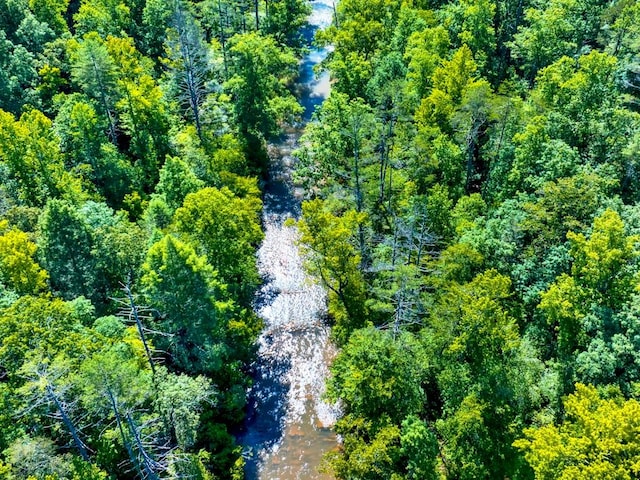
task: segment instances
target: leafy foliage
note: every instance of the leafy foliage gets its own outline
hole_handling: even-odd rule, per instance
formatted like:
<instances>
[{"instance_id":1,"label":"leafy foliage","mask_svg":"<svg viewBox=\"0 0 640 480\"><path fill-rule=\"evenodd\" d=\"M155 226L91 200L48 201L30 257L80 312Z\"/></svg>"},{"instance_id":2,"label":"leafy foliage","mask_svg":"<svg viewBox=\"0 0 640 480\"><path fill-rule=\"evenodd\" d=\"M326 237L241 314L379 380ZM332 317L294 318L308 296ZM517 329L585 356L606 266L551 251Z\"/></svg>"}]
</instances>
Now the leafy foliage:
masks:
<instances>
[{"instance_id":1,"label":"leafy foliage","mask_svg":"<svg viewBox=\"0 0 640 480\"><path fill-rule=\"evenodd\" d=\"M595 387L577 384L575 392L566 398L565 403L566 418L559 426L547 425L536 428L524 429L525 437L515 442L515 446L523 450L527 459L535 471L536 478L545 479L557 478L561 479L611 478L633 478L637 473L638 446L635 434L638 404L636 399L625 400L615 393L609 398L603 398Z\"/></svg>"},{"instance_id":2,"label":"leafy foliage","mask_svg":"<svg viewBox=\"0 0 640 480\"><path fill-rule=\"evenodd\" d=\"M319 40L335 47L325 64L336 84L304 136L298 174L308 193L300 226L309 266L329 289L334 332L343 349L333 367L330 396L343 401L346 409L337 426L344 439L340 451L330 455L329 463L338 478L411 478L419 470L421 478L633 478L637 453L629 453L625 466L606 462L609 446L589 441L589 454L571 445L576 403L613 402L632 404L637 378L634 316L637 306L638 253L637 196L638 74L637 2L478 0L368 3L340 1L333 26L319 34ZM386 418L386 406L378 404L385 383L370 371L384 376L399 338L416 342L420 367L410 374L426 395L411 409L398 408ZM619 389L623 396L597 398L595 387L601 392ZM404 383L387 387L390 397L403 390ZM423 444L423 451L411 453L412 439ZM345 286L357 289L340 299ZM371 336L366 353L361 336ZM345 308L357 299L358 310ZM361 409L370 400L376 408Z\"/></svg>"},{"instance_id":3,"label":"leafy foliage","mask_svg":"<svg viewBox=\"0 0 640 480\"><path fill-rule=\"evenodd\" d=\"M640 115L638 110L640 7L632 0L471 0L441 1L341 0L335 8L333 25L317 34L317 44L333 46L323 65L331 74L332 94L315 114L299 145L296 179L307 195L298 226L308 268L329 290L328 308L340 353L335 361L327 395L343 402L344 414L336 426L344 442L329 457L328 468L344 479L635 478L639 456L632 436L640 371L638 271ZM261 239L259 178L265 178L267 142L301 115L294 88L308 3L297 0L243 1L0 0L0 475L4 478L239 478L242 461L230 435L241 421L247 369L260 322L249 310L259 280L254 253Z\"/></svg>"},{"instance_id":4,"label":"leafy foliage","mask_svg":"<svg viewBox=\"0 0 640 480\"><path fill-rule=\"evenodd\" d=\"M243 420L248 373L261 323L250 307L259 280L254 253L262 237L259 213L262 206L256 176L263 174L266 141L301 112L291 90L302 48L300 33L310 9L304 1L272 1L249 10L249 2L90 0L0 0L0 411L0 477L9 479L90 480L149 478L240 478L243 460L231 434Z\"/></svg>"}]
</instances>

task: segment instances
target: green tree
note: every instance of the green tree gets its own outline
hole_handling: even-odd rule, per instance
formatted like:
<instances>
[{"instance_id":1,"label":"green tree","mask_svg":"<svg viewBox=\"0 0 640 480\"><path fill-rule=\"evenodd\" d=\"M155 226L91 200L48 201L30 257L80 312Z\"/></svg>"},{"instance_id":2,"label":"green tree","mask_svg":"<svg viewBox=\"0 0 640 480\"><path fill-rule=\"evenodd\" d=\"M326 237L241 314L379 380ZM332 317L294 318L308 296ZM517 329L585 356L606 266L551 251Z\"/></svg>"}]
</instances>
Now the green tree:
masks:
<instances>
[{"instance_id":1,"label":"green tree","mask_svg":"<svg viewBox=\"0 0 640 480\"><path fill-rule=\"evenodd\" d=\"M157 181L157 171L169 150L168 139L169 122L168 107L163 93L153 76L152 62L137 51L132 38L108 37L105 44L109 55L117 66L117 77L115 85L117 99L115 106L123 133L130 137L129 153L135 160L141 176L143 187L147 192Z\"/></svg>"},{"instance_id":2,"label":"green tree","mask_svg":"<svg viewBox=\"0 0 640 480\"><path fill-rule=\"evenodd\" d=\"M7 473L3 472L8 480L20 480L26 478L67 479L78 480L82 478L88 480L107 480L107 473L95 466L69 454L59 454L56 449L56 445L49 438L37 436L24 436L11 444L6 453L9 463Z\"/></svg>"},{"instance_id":3,"label":"green tree","mask_svg":"<svg viewBox=\"0 0 640 480\"><path fill-rule=\"evenodd\" d=\"M402 471L400 464L401 449L400 445L401 441L399 427L392 425L381 428L370 434L371 442L364 442L360 437L352 435L345 435L343 453L341 455L329 453L330 464L333 472L339 479L353 479L374 480L380 478L399 478L397 471Z\"/></svg>"},{"instance_id":4,"label":"green tree","mask_svg":"<svg viewBox=\"0 0 640 480\"><path fill-rule=\"evenodd\" d=\"M142 20L138 26L140 30L140 49L146 56L155 61L157 68L160 58L165 55L165 42L167 35L167 29L170 28L173 10L173 3L160 0L149 0L145 2L142 14Z\"/></svg>"},{"instance_id":5,"label":"green tree","mask_svg":"<svg viewBox=\"0 0 640 480\"><path fill-rule=\"evenodd\" d=\"M204 141L203 130L202 108L210 89L209 83L213 78L210 60L210 52L204 41L202 30L185 4L180 0L176 0L172 6L172 25L173 29L169 30L166 44L169 72L174 88L174 95L188 112L195 126L199 140Z\"/></svg>"},{"instance_id":6,"label":"green tree","mask_svg":"<svg viewBox=\"0 0 640 480\"><path fill-rule=\"evenodd\" d=\"M45 49L47 43L55 39L56 35L54 31L44 22L39 21L34 15L29 12L22 21L15 34L20 45L24 47L30 52L35 54L42 53Z\"/></svg>"},{"instance_id":7,"label":"green tree","mask_svg":"<svg viewBox=\"0 0 640 480\"><path fill-rule=\"evenodd\" d=\"M197 255L191 246L168 235L150 248L143 269L142 284L148 303L160 312L161 317L156 322L155 329L162 333L156 337L155 343L168 353L172 363L175 367L187 372L215 372L221 368L226 356L224 340L228 322L233 309L233 304L227 297L224 285L217 279L214 271L205 258Z\"/></svg>"},{"instance_id":8,"label":"green tree","mask_svg":"<svg viewBox=\"0 0 640 480\"><path fill-rule=\"evenodd\" d=\"M489 62L496 49L496 37L495 26L496 2L488 0L464 0L458 3L451 4L443 9L444 24L449 26L453 38L457 38L458 45L467 44L472 51L480 69L486 72L490 70Z\"/></svg>"},{"instance_id":9,"label":"green tree","mask_svg":"<svg viewBox=\"0 0 640 480\"><path fill-rule=\"evenodd\" d=\"M44 210L39 221L39 238L38 243L45 268L49 272L51 285L54 290L60 292L65 299L70 300L79 296L84 296L88 298L95 298L96 276L96 263L93 253L94 241L89 227L76 209L69 204L59 200L50 200Z\"/></svg>"},{"instance_id":10,"label":"green tree","mask_svg":"<svg viewBox=\"0 0 640 480\"><path fill-rule=\"evenodd\" d=\"M640 33L638 29L640 10L636 2L624 1L611 6L604 14L604 19L608 21L610 27L610 31L605 33L610 39L610 43L608 46L613 55L619 57L623 57L630 54L634 49L634 45L637 40Z\"/></svg>"},{"instance_id":11,"label":"green tree","mask_svg":"<svg viewBox=\"0 0 640 480\"><path fill-rule=\"evenodd\" d=\"M436 461L438 450L437 439L426 423L414 415L408 415L402 423L401 440L401 447L403 455L407 457L407 474L406 478L410 480L436 480L438 476L436 468Z\"/></svg>"},{"instance_id":12,"label":"green tree","mask_svg":"<svg viewBox=\"0 0 640 480\"><path fill-rule=\"evenodd\" d=\"M160 179L156 187L156 192L164 198L167 204L173 211L182 206L184 199L188 194L196 192L204 187L204 182L197 178L187 164L179 158L168 156L160 172Z\"/></svg>"},{"instance_id":13,"label":"green tree","mask_svg":"<svg viewBox=\"0 0 640 480\"><path fill-rule=\"evenodd\" d=\"M585 341L582 322L585 314L583 305L589 296L575 281L573 277L562 273L546 292L541 293L541 299L538 307L545 315L549 324L553 326L557 334L558 352L564 362L578 346L584 345Z\"/></svg>"},{"instance_id":14,"label":"green tree","mask_svg":"<svg viewBox=\"0 0 640 480\"><path fill-rule=\"evenodd\" d=\"M337 22L319 36L321 41L335 45L336 53L331 56L329 63L331 70L337 73L338 83L338 90L344 93L354 93L349 97L354 98L364 93L357 89L348 91L343 84L345 71L340 67L354 65L356 69L370 70L372 59L376 53L390 43L393 32L393 26L398 16L401 4L382 0L367 2L359 0L347 0L337 4ZM338 64L344 62L343 66Z\"/></svg>"},{"instance_id":15,"label":"green tree","mask_svg":"<svg viewBox=\"0 0 640 480\"><path fill-rule=\"evenodd\" d=\"M68 46L71 65L71 72L74 82L91 98L96 101L100 112L106 118L109 136L111 142L116 143L118 138L118 131L115 104L117 100L115 89L117 77L116 63L109 54L106 44L97 32L91 31L83 37L82 41L72 40Z\"/></svg>"},{"instance_id":16,"label":"green tree","mask_svg":"<svg viewBox=\"0 0 640 480\"><path fill-rule=\"evenodd\" d=\"M22 107L30 101L29 97L32 92L36 82L37 74L34 56L22 45L17 45L8 38L5 31L0 30L0 108L18 114Z\"/></svg>"},{"instance_id":17,"label":"green tree","mask_svg":"<svg viewBox=\"0 0 640 480\"><path fill-rule=\"evenodd\" d=\"M339 184L345 184L348 196L351 197L350 206L360 213L365 212L365 193L367 189L365 184L368 180L365 169L371 162L371 145L367 137L370 132L374 132L379 128L375 120L372 109L360 99L350 100L345 94L333 93L316 114L318 123L310 125L303 141L307 144L301 152L303 173L307 180L312 180L316 183L321 183L328 175L339 180ZM344 196L341 191L335 193L339 196ZM308 184L309 190L316 185Z\"/></svg>"},{"instance_id":18,"label":"green tree","mask_svg":"<svg viewBox=\"0 0 640 480\"><path fill-rule=\"evenodd\" d=\"M160 376L156 378L158 394L154 402L154 407L162 417L165 424L165 428L169 429L169 437L174 444L183 451L187 451L193 448L196 443L198 431L200 424L200 416L205 405L215 402L215 392L210 380L203 376L193 377L186 375L177 375L161 372Z\"/></svg>"},{"instance_id":19,"label":"green tree","mask_svg":"<svg viewBox=\"0 0 640 480\"><path fill-rule=\"evenodd\" d=\"M446 56L450 43L448 32L444 27L439 26L432 28L428 28L421 31L415 32L408 38L404 58L408 62L407 79L407 95L409 100L417 106L421 100L428 95L432 86L432 76L442 60Z\"/></svg>"},{"instance_id":20,"label":"green tree","mask_svg":"<svg viewBox=\"0 0 640 480\"><path fill-rule=\"evenodd\" d=\"M355 244L355 238L358 224L364 221L364 215L350 210L339 216L328 211L325 204L319 199L303 203L303 218L298 224L301 234L301 240L306 256L308 268L321 279L322 283L329 291L329 310L336 323L333 333L340 344L344 344L354 330L365 326L368 321L366 302L366 287L360 267L361 259Z\"/></svg>"},{"instance_id":21,"label":"green tree","mask_svg":"<svg viewBox=\"0 0 640 480\"><path fill-rule=\"evenodd\" d=\"M27 234L15 228L9 229L6 221L0 221L0 282L20 295L29 294L37 294L45 289L48 277L47 272L42 269L35 259L37 247L29 238Z\"/></svg>"},{"instance_id":22,"label":"green tree","mask_svg":"<svg viewBox=\"0 0 640 480\"><path fill-rule=\"evenodd\" d=\"M60 139L62 148L67 162L72 169L86 176L91 184L112 208L122 207L124 198L136 185L136 174L135 170L127 158L119 152L116 146L109 142L106 134L107 128L106 120L99 115L91 101L87 98L79 95L69 95L64 100L54 121L54 129Z\"/></svg>"},{"instance_id":23,"label":"green tree","mask_svg":"<svg viewBox=\"0 0 640 480\"><path fill-rule=\"evenodd\" d=\"M514 56L522 61L524 73L529 80L533 80L538 71L565 55L572 56L579 52L582 47L596 40L601 20L601 15L606 3L599 0L554 0L549 2L540 3L525 11L525 18L526 26L522 25L515 34L512 46Z\"/></svg>"},{"instance_id":24,"label":"green tree","mask_svg":"<svg viewBox=\"0 0 640 480\"><path fill-rule=\"evenodd\" d=\"M116 214L105 203L86 202L79 208L62 201L51 200L46 206L39 220L39 234L38 243L43 261L50 275L52 288L62 294L64 298L71 299L81 295L91 299L101 313L109 307L109 296L113 296L130 276L134 276L142 262L146 240L141 228L127 219L123 212Z\"/></svg>"},{"instance_id":25,"label":"green tree","mask_svg":"<svg viewBox=\"0 0 640 480\"><path fill-rule=\"evenodd\" d=\"M79 35L78 36L94 33L105 39L108 35L120 36L125 35L131 31L131 10L127 3L117 0L81 0L77 13L74 16L74 25Z\"/></svg>"},{"instance_id":26,"label":"green tree","mask_svg":"<svg viewBox=\"0 0 640 480\"><path fill-rule=\"evenodd\" d=\"M608 209L599 216L594 219L593 229L588 240L583 234L570 232L566 235L571 245L571 254L574 259L571 272L577 283L590 290L599 302L612 309L617 309L626 302L633 291L636 279L635 261L640 254L636 247L640 237L626 235L623 222L618 213L612 210Z\"/></svg>"},{"instance_id":27,"label":"green tree","mask_svg":"<svg viewBox=\"0 0 640 480\"><path fill-rule=\"evenodd\" d=\"M444 443L443 454L448 475L463 479L482 478L499 478L516 474L520 468L519 454L511 445L515 437L510 425L524 424L526 410L530 403L530 390L537 375L523 356L521 340L514 318L509 314L508 305L511 283L509 279L493 270L488 270L462 285L453 284L443 290L431 313L429 326L423 333L428 348L430 361L435 365L437 389L442 400L442 414L436 425Z\"/></svg>"},{"instance_id":28,"label":"green tree","mask_svg":"<svg viewBox=\"0 0 640 480\"><path fill-rule=\"evenodd\" d=\"M271 0L266 3L267 13L262 29L265 33L273 36L278 43L290 47L297 48L301 47L302 39L301 29L306 23L307 18L311 11L310 4L300 0Z\"/></svg>"},{"instance_id":29,"label":"green tree","mask_svg":"<svg viewBox=\"0 0 640 480\"><path fill-rule=\"evenodd\" d=\"M425 395L420 385L427 366L420 355L419 347L410 334L404 334L394 339L392 332L379 330L371 327L354 331L344 349L331 366L332 376L329 380L327 394L330 400L342 400L344 407L344 421L340 421L343 426L352 418L377 419L383 423L387 420L398 425L409 415L419 413L425 401Z\"/></svg>"},{"instance_id":30,"label":"green tree","mask_svg":"<svg viewBox=\"0 0 640 480\"><path fill-rule=\"evenodd\" d=\"M69 30L64 16L69 8L69 0L29 0L29 6L38 20L45 23L54 31L59 35Z\"/></svg>"},{"instance_id":31,"label":"green tree","mask_svg":"<svg viewBox=\"0 0 640 480\"><path fill-rule=\"evenodd\" d=\"M59 299L25 296L0 311L0 330L3 340L0 350L0 365L9 375L10 380L20 383L19 371L29 356L35 353L50 359L60 355L69 359L92 351L91 337L83 326L92 312L90 304L83 298L72 302L65 302Z\"/></svg>"},{"instance_id":32,"label":"green tree","mask_svg":"<svg viewBox=\"0 0 640 480\"><path fill-rule=\"evenodd\" d=\"M297 61L291 53L280 48L272 37L253 32L233 37L230 42L230 77L224 86L232 96L237 121L241 131L245 135L249 133L266 137L276 133L284 122L289 122L302 112L302 108L286 88L297 72Z\"/></svg>"},{"instance_id":33,"label":"green tree","mask_svg":"<svg viewBox=\"0 0 640 480\"><path fill-rule=\"evenodd\" d=\"M637 236L627 236L620 216L612 210L607 210L595 219L590 237L572 232L567 233L572 258L571 275L563 273L541 294L538 309L553 328L557 344L557 355L561 383L559 395L569 393L575 380L581 380L580 374L594 380L608 377L603 372L610 368L609 363L618 363L621 375L633 374L633 369L622 365L627 363L618 354L610 355L607 351L629 344L629 326L623 317L614 314L629 308L628 303L632 298L636 279Z\"/></svg>"},{"instance_id":34,"label":"green tree","mask_svg":"<svg viewBox=\"0 0 640 480\"><path fill-rule=\"evenodd\" d=\"M226 186L220 189L209 187L187 195L182 206L175 212L175 228L189 240L199 253L204 254L209 264L218 272L222 281L229 285L230 292L238 294L243 301L249 301L258 281L258 277L254 254L256 248L263 236L259 222L259 213L261 209L261 201L251 193L243 197L234 195Z\"/></svg>"},{"instance_id":35,"label":"green tree","mask_svg":"<svg viewBox=\"0 0 640 480\"><path fill-rule=\"evenodd\" d=\"M58 139L52 128L52 122L43 114L36 110L23 114L17 122L10 113L0 111L0 160L8 169L10 178L16 182L16 189L13 193L15 202L32 206L43 207L48 198L66 198L70 200L79 200L85 197L77 178L65 170Z\"/></svg>"},{"instance_id":36,"label":"green tree","mask_svg":"<svg viewBox=\"0 0 640 480\"><path fill-rule=\"evenodd\" d=\"M619 215L612 210L607 210L594 220L593 230L589 239L582 234L571 232L566 234L571 246L570 252L573 259L570 276L566 274L560 275L547 291L542 293L539 308L545 315L549 323L556 326L558 333L558 352L565 358L580 346L584 346L585 338L583 321L592 303L607 307L612 310L619 310L629 299L633 292L635 273L634 263L638 255L635 245L638 240L636 236L626 236L623 223Z\"/></svg>"},{"instance_id":37,"label":"green tree","mask_svg":"<svg viewBox=\"0 0 640 480\"><path fill-rule=\"evenodd\" d=\"M612 193L613 182L609 179L588 171L578 173L572 176L562 177L546 182L539 186L536 192L536 197L524 203L521 208L527 213L520 225L528 241L536 252L542 253L552 245L563 240L569 231L584 231L590 226L598 208L607 197ZM558 146L558 151L563 152L562 148ZM563 158L568 160L568 155Z\"/></svg>"},{"instance_id":38,"label":"green tree","mask_svg":"<svg viewBox=\"0 0 640 480\"><path fill-rule=\"evenodd\" d=\"M515 446L524 452L527 461L532 467L538 480L559 479L565 480L574 479L585 480L591 478L633 479L638 473L638 461L640 457L640 448L635 433L640 412L640 405L636 399L626 400L618 395L603 398L595 387L576 384L574 393L568 396L564 401L566 417L560 425L546 425L524 430L524 437L514 442Z\"/></svg>"},{"instance_id":39,"label":"green tree","mask_svg":"<svg viewBox=\"0 0 640 480\"><path fill-rule=\"evenodd\" d=\"M121 285L131 278L136 278L144 257L147 239L145 232L135 223L131 222L123 211L115 212L104 203L88 201L76 212L85 222L93 239L92 256L95 260L95 291L92 297L98 309L109 308L109 297L115 297L120 290Z\"/></svg>"},{"instance_id":40,"label":"green tree","mask_svg":"<svg viewBox=\"0 0 640 480\"><path fill-rule=\"evenodd\" d=\"M82 402L89 413L97 419L105 435L120 448L124 450L128 464L140 477L159 479L158 473L163 467L157 449L160 439L157 434L157 425L153 418L147 418L146 426L142 424L143 419L141 409L152 393L152 381L150 372L143 367L148 364L135 351L129 343L117 342L109 343L82 363L78 376L78 383L82 389Z\"/></svg>"},{"instance_id":41,"label":"green tree","mask_svg":"<svg viewBox=\"0 0 640 480\"><path fill-rule=\"evenodd\" d=\"M345 479L360 478L364 479L385 478L431 478L436 472L429 469L433 466L436 452L431 435L415 415L421 411L425 400L425 395L421 387L427 369L418 344L410 334L403 334L397 337L390 331L381 331L371 327L355 331L331 367L332 373L327 389L328 397L333 401L341 399L344 409L343 415L337 422L335 429L343 438L343 446L340 452L330 456L330 463L337 476ZM411 472L409 477L400 476L406 469ZM416 447L427 447L425 451L416 452ZM419 475L424 467L424 476Z\"/></svg>"},{"instance_id":42,"label":"green tree","mask_svg":"<svg viewBox=\"0 0 640 480\"><path fill-rule=\"evenodd\" d=\"M65 430L65 434L71 437L74 448L79 456L85 461L90 461L89 454L80 431L81 424L77 410L78 403L73 388L69 373L75 363L61 355L56 356L53 360L42 356L36 351L23 365L19 371L20 375L24 377L25 383L16 391L27 406L25 412L37 411L43 407L45 413L60 422ZM53 424L54 429L58 426ZM55 434L60 435L61 431ZM38 419L40 423L43 419Z\"/></svg>"}]
</instances>

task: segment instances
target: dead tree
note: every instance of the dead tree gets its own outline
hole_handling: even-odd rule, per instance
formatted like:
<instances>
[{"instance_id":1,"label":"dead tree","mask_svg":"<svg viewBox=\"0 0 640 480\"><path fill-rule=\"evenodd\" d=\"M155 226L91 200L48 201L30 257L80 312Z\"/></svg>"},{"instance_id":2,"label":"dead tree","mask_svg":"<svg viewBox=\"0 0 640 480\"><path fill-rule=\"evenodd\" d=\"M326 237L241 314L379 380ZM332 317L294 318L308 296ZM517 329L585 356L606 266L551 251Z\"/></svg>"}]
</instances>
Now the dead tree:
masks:
<instances>
[{"instance_id":1,"label":"dead tree","mask_svg":"<svg viewBox=\"0 0 640 480\"><path fill-rule=\"evenodd\" d=\"M150 310L148 307L140 306L137 305L131 290L131 280L129 279L126 284L122 284L122 288L126 296L124 299L116 300L120 303L121 307L119 314L122 318L134 323L144 347L145 351L152 373L155 375L156 371L154 359L146 337L146 333L152 332L143 325L143 320L148 319Z\"/></svg>"},{"instance_id":2,"label":"dead tree","mask_svg":"<svg viewBox=\"0 0 640 480\"><path fill-rule=\"evenodd\" d=\"M83 460L90 461L88 449L82 439L76 422L74 413L76 401L68 399L68 393L71 385L65 385L62 378L68 374L69 370L66 366L57 364L52 365L48 360L37 360L27 363L22 370L28 382L20 390L26 398L28 407L19 414L23 415L43 406L53 410L47 415L62 423L70 435L74 445Z\"/></svg>"},{"instance_id":3,"label":"dead tree","mask_svg":"<svg viewBox=\"0 0 640 480\"><path fill-rule=\"evenodd\" d=\"M179 91L178 96L181 102L190 111L199 139L203 140L201 109L207 93L206 85L210 72L208 53L201 29L193 17L180 0L174 2L173 26L177 34L176 38L169 42L173 52L172 67L174 77Z\"/></svg>"}]
</instances>

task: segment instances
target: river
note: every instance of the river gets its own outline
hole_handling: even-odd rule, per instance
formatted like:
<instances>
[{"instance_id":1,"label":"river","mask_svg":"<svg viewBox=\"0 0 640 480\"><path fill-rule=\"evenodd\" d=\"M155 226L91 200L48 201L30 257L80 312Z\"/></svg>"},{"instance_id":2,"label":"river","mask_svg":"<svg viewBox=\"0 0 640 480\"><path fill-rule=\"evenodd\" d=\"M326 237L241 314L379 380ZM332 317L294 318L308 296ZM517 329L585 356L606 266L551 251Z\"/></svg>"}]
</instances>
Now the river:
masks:
<instances>
[{"instance_id":1,"label":"river","mask_svg":"<svg viewBox=\"0 0 640 480\"><path fill-rule=\"evenodd\" d=\"M248 412L244 430L239 439L246 464L245 472L247 480L325 480L333 477L318 471L324 453L336 447L336 437L331 428L338 414L337 408L322 401L329 364L336 352L329 338L329 328L326 322L326 293L316 280L306 275L296 242L299 236L296 226L285 226L286 219L299 219L301 191L294 186L292 175L296 160L291 154L314 110L329 94L330 86L328 73L315 77L313 68L327 56L329 50L312 48L301 61L298 85L298 99L305 108L302 124L286 132L278 142L269 145L270 168L264 196L263 218L265 237L258 253L258 266L265 283L256 296L254 308L264 321L265 327L258 340L259 350L253 369L254 384L249 393ZM311 2L312 10L304 36L310 44L316 29L328 26L333 18L333 0L316 0Z\"/></svg>"}]
</instances>

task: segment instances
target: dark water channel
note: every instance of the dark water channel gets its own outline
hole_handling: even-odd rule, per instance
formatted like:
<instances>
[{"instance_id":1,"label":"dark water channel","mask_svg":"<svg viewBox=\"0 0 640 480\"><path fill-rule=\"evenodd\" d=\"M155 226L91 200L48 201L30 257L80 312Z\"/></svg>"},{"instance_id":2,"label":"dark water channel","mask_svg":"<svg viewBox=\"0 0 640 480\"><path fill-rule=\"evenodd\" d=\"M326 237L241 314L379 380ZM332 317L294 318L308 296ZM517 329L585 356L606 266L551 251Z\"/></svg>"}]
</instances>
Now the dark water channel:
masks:
<instances>
[{"instance_id":1,"label":"dark water channel","mask_svg":"<svg viewBox=\"0 0 640 480\"><path fill-rule=\"evenodd\" d=\"M309 121L314 110L328 96L330 85L327 73L316 79L313 69L329 52L325 49L311 49L300 64L299 101L306 108L302 125L286 133L280 141L269 146L270 165L269 178L265 188L263 215L265 237L258 254L258 267L265 281L255 300L255 310L264 319L265 328L259 339L258 359L254 365L254 385L249 394L249 409L244 431L239 437L246 463L246 479L251 480L331 479L318 471L323 454L336 446L336 438L331 429L337 415L337 409L322 400L329 363L336 352L329 339L329 329L326 323L326 293L316 280L305 274L296 242L299 236L297 228L283 225L287 219L300 217L300 199L292 180L295 159L292 155L305 124ZM317 29L326 27L332 22L333 0L316 0L311 2L313 10L304 34L309 43Z\"/></svg>"}]
</instances>

